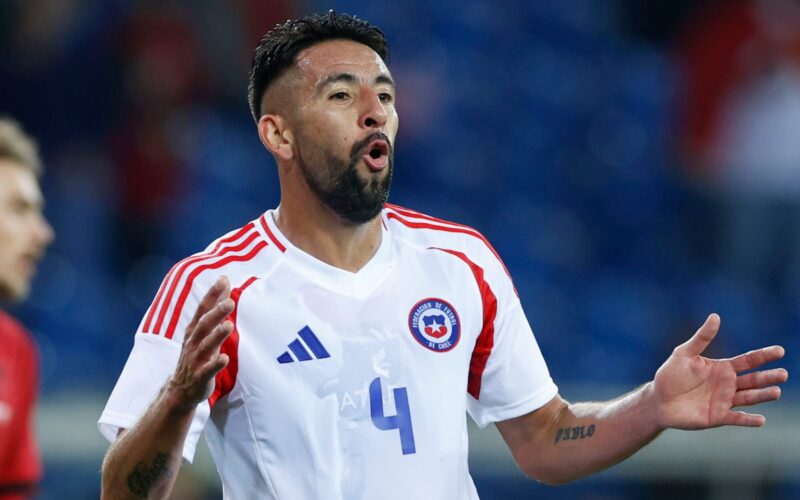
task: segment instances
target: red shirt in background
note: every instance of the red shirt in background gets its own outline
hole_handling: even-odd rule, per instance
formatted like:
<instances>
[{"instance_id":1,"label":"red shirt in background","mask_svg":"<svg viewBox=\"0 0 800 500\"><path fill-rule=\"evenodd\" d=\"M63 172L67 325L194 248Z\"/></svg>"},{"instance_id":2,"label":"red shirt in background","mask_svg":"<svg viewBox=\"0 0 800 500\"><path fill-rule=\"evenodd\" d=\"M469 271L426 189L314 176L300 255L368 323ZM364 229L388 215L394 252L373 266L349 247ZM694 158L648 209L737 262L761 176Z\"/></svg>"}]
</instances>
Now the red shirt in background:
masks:
<instances>
[{"instance_id":1,"label":"red shirt in background","mask_svg":"<svg viewBox=\"0 0 800 500\"><path fill-rule=\"evenodd\" d=\"M38 356L34 340L24 327L0 309L0 500L6 500L27 498L34 490L42 475L42 467L34 433L34 411L38 386Z\"/></svg>"}]
</instances>

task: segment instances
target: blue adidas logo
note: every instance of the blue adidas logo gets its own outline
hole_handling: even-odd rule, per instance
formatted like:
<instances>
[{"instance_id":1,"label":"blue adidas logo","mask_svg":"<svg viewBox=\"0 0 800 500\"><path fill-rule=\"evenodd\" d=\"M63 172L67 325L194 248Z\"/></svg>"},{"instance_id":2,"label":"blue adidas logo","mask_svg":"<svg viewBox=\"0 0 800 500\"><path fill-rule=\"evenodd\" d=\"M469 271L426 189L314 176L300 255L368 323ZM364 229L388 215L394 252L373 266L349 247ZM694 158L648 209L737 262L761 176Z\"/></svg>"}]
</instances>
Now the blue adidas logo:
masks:
<instances>
[{"instance_id":1,"label":"blue adidas logo","mask_svg":"<svg viewBox=\"0 0 800 500\"><path fill-rule=\"evenodd\" d=\"M295 339L288 345L289 350L280 355L277 359L280 364L292 363L296 360L301 362L315 359L312 355L319 359L329 358L330 355L310 328L306 326L298 332L299 338Z\"/></svg>"}]
</instances>

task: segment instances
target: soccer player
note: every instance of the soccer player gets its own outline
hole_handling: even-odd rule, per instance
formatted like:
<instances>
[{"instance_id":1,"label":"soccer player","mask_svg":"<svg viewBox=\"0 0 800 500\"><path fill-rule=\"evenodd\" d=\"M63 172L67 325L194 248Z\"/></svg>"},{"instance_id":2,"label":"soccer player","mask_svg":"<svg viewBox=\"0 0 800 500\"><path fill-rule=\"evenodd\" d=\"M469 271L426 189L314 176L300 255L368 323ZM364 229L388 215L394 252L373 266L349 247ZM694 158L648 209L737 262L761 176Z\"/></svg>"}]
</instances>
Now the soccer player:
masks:
<instances>
[{"instance_id":1,"label":"soccer player","mask_svg":"<svg viewBox=\"0 0 800 500\"><path fill-rule=\"evenodd\" d=\"M167 497L183 460L191 462L200 433L204 431L223 484L224 498L347 499L378 498L473 499L478 497L467 467L467 412L481 427L495 422L522 470L546 483L562 483L603 469L628 457L667 428L698 429L724 425L763 426L764 416L731 411L733 407L777 399L788 374L783 368L736 375L782 357L784 350L776 345L721 361L700 357L719 329L720 319L713 314L687 342L677 347L650 382L615 401L571 404L559 397L505 267L483 236L473 229L386 203L392 174L394 143L398 127L394 81L386 65L388 49L382 32L362 20L332 12L286 22L267 33L256 48L248 94L259 137L277 162L281 189L280 205L214 242L203 252L179 262L166 276L134 339L134 347L99 422L101 432L113 442L104 461L102 486L104 498Z\"/></svg>"},{"instance_id":2,"label":"soccer player","mask_svg":"<svg viewBox=\"0 0 800 500\"><path fill-rule=\"evenodd\" d=\"M28 296L31 281L36 269L36 265L53 238L53 230L42 215L43 200L38 181L41 171L41 163L34 141L23 132L16 122L8 118L0 118L0 300L7 303L20 302ZM21 499L33 494L43 472L33 430L34 409L38 386L38 356L33 337L16 321L0 308L0 499Z\"/></svg>"}]
</instances>

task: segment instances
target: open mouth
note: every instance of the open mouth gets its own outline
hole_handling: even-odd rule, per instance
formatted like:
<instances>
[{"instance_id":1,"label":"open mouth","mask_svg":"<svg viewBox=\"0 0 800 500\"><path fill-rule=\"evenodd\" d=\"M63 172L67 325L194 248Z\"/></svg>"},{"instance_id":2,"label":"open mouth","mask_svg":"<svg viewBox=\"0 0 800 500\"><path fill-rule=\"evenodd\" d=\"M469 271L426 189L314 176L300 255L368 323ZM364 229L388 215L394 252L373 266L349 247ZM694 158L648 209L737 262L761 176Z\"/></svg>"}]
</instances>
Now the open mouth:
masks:
<instances>
[{"instance_id":1,"label":"open mouth","mask_svg":"<svg viewBox=\"0 0 800 500\"><path fill-rule=\"evenodd\" d=\"M367 153L363 156L366 164L372 171L379 171L384 169L388 165L389 155L389 146L387 142L383 140L374 140L366 148Z\"/></svg>"},{"instance_id":2,"label":"open mouth","mask_svg":"<svg viewBox=\"0 0 800 500\"><path fill-rule=\"evenodd\" d=\"M388 146L385 142L381 141L376 141L370 145L369 154L374 160L384 155L388 155Z\"/></svg>"}]
</instances>

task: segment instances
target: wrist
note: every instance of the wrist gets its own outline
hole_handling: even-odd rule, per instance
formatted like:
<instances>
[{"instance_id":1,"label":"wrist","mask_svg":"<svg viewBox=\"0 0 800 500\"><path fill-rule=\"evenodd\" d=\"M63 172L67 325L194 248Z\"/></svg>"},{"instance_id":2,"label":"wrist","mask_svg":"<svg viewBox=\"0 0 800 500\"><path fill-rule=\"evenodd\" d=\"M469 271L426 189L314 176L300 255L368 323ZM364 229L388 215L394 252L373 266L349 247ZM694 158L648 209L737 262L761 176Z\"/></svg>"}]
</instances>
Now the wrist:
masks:
<instances>
[{"instance_id":1,"label":"wrist","mask_svg":"<svg viewBox=\"0 0 800 500\"><path fill-rule=\"evenodd\" d=\"M660 410L654 382L650 381L642 386L640 392L640 396L643 412L644 421L652 423L652 431L656 433L660 433L668 427L663 424L663 419Z\"/></svg>"},{"instance_id":2,"label":"wrist","mask_svg":"<svg viewBox=\"0 0 800 500\"><path fill-rule=\"evenodd\" d=\"M169 413L177 415L186 415L194 412L198 403L188 398L185 391L171 377L162 390L162 399Z\"/></svg>"}]
</instances>

